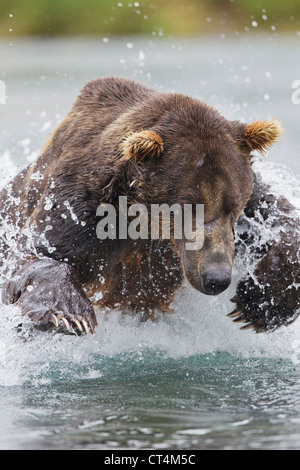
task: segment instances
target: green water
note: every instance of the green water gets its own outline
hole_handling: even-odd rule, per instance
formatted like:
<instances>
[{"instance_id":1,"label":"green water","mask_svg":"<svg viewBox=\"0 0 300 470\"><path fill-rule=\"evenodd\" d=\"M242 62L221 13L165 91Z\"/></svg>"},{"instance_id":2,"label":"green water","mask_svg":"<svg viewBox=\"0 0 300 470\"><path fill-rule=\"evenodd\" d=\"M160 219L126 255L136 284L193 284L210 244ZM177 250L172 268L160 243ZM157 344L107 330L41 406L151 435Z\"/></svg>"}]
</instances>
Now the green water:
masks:
<instances>
[{"instance_id":1,"label":"green water","mask_svg":"<svg viewBox=\"0 0 300 470\"><path fill-rule=\"evenodd\" d=\"M177 313L156 323L148 322L142 324L115 311L108 318L98 314L99 326L94 336L76 337L47 332L38 332L25 323L22 332L15 331L21 317L10 307L4 308L0 331L0 448L19 449L258 449L298 449L300 441L300 352L299 327L297 323L272 335L260 335L250 332L243 332L226 317L227 301L214 301L205 304L205 313L200 302L201 296L190 291L188 297L176 300Z\"/></svg>"},{"instance_id":2,"label":"green water","mask_svg":"<svg viewBox=\"0 0 300 470\"><path fill-rule=\"evenodd\" d=\"M70 370L68 380L64 379L64 371L54 367L50 374L52 378L50 383L28 384L7 389L1 387L1 405L5 400L6 416L1 424L3 435L0 441L0 447L47 449L253 449L299 449L300 429L300 383L299 368L285 360L245 359L234 357L227 353L201 355L179 360L165 359L154 353L147 353L141 358L134 355L121 355L112 359L95 356L94 370L101 370L101 377L79 378L77 367L75 373L77 379L72 378ZM14 437L7 443L7 437L14 429Z\"/></svg>"}]
</instances>

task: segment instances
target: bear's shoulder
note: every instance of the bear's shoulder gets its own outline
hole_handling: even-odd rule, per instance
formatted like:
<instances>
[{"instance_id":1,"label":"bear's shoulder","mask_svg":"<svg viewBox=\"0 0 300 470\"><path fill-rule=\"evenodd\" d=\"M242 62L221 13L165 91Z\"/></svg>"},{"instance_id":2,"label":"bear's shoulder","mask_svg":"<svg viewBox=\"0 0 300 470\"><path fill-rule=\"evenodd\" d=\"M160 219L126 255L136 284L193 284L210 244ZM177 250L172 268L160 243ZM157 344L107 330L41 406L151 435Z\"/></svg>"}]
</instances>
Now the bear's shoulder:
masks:
<instances>
[{"instance_id":1,"label":"bear's shoulder","mask_svg":"<svg viewBox=\"0 0 300 470\"><path fill-rule=\"evenodd\" d=\"M130 106L143 100L147 99L155 93L155 91L133 80L123 78L111 77L106 78L101 78L89 81L81 91L74 105L75 110L77 108L89 106L93 103L102 107L113 107L123 105Z\"/></svg>"}]
</instances>

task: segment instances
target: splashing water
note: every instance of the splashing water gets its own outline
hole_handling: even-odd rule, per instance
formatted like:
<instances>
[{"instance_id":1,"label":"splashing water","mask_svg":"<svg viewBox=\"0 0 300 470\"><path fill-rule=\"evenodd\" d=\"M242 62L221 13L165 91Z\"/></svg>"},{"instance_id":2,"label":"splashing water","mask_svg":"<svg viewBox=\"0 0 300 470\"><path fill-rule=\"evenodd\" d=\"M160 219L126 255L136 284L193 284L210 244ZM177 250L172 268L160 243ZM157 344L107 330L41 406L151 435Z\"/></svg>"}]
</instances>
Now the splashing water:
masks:
<instances>
[{"instance_id":1,"label":"splashing water","mask_svg":"<svg viewBox=\"0 0 300 470\"><path fill-rule=\"evenodd\" d=\"M157 322L140 323L138 318L129 315L125 316L116 310L108 314L98 311L98 327L94 336L76 337L50 332L40 332L34 329L30 321L21 316L17 307L1 305L0 318L0 385L18 385L31 381L39 382L50 381L53 374L67 379L75 376L83 378L102 376L101 363L105 357L117 357L121 354L133 355L141 359L147 353L160 354L165 358L178 359L221 352L246 358L256 357L271 358L286 358L298 364L300 357L300 321L296 322L287 328L282 328L274 333L258 335L252 332L241 331L226 315L233 307L229 300L234 294L236 283L242 274L242 270L251 265L243 259L243 266L237 261L234 271L234 281L228 291L217 297L207 297L186 285L178 292L173 305L174 314L161 316ZM255 167L262 175L266 183L270 184L276 194L285 196L299 209L300 197L299 183L284 166L256 162ZM0 160L3 175L2 186L12 178L17 170L10 158L9 153L5 151ZM24 327L18 329L20 322ZM6 233L11 228L5 227Z\"/></svg>"},{"instance_id":2,"label":"splashing water","mask_svg":"<svg viewBox=\"0 0 300 470\"><path fill-rule=\"evenodd\" d=\"M95 334L80 337L36 330L30 320L22 316L17 307L0 305L0 448L33 449L59 448L134 449L211 449L280 448L299 448L300 436L300 377L298 372L300 360L300 320L269 334L257 334L250 330L243 331L225 315L233 309L230 298L234 295L237 281L253 266L247 251L242 260L236 259L232 284L228 290L216 297L205 296L186 284L177 294L173 303L174 315L161 315L158 321L141 323L137 317L124 315L116 310L108 313L97 311L98 323ZM299 181L282 165L257 161L255 167L276 194L285 196L296 208L300 208ZM7 184L19 171L7 150L0 157L1 178L0 188ZM1 223L1 236L13 247L19 230ZM261 241L269 236L269 228L265 226L265 234L260 231ZM33 174L34 178L39 179L41 175ZM30 231L27 236L30 243Z\"/></svg>"},{"instance_id":3,"label":"splashing water","mask_svg":"<svg viewBox=\"0 0 300 470\"><path fill-rule=\"evenodd\" d=\"M157 323L140 323L138 319L115 311L107 314L98 311L98 327L93 335L77 337L54 333L37 331L15 306L0 306L0 448L55 448L155 449L299 449L300 435L300 319L269 334L258 335L250 330L243 331L227 317L233 305L229 300L234 294L236 283L252 265L246 254L242 261L236 260L232 286L218 297L207 297L187 286L178 293L174 302L174 315L162 316ZM290 102L289 85L299 76L298 43L293 39L276 35L264 42L261 35L247 43L247 38L230 38L222 34L219 39L175 40L155 43L163 31L157 29L151 41L135 38L99 40L33 41L21 39L8 48L5 42L0 44L4 71L10 79L10 91L5 110L0 155L0 188L18 172L17 162L32 161L36 156L29 147L41 147L49 130L50 122L66 114L80 87L93 76L132 75L154 88L191 94L214 106L233 120L252 120L266 116L274 117L278 114L288 132L284 144L274 147L272 161L286 162L298 173L299 108ZM278 195L285 195L299 210L300 206L299 180L283 165L256 162L255 167ZM13 241L13 232L7 227L6 235ZM41 175L32 174L38 182ZM47 102L47 111L40 113ZM34 123L30 116L38 116Z\"/></svg>"}]
</instances>

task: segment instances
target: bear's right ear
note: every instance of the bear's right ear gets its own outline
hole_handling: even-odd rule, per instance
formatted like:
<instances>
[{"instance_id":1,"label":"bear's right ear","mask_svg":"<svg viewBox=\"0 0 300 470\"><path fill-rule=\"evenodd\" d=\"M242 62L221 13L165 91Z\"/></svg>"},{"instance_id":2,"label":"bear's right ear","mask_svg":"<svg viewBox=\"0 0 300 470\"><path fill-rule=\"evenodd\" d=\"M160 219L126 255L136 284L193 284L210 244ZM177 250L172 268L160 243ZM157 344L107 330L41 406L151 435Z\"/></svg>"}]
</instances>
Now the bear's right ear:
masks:
<instances>
[{"instance_id":1,"label":"bear's right ear","mask_svg":"<svg viewBox=\"0 0 300 470\"><path fill-rule=\"evenodd\" d=\"M137 132L129 134L120 145L121 159L124 160L130 160L141 161L147 157L159 157L163 151L163 143L161 137L157 134L149 130L144 130L146 131Z\"/></svg>"}]
</instances>

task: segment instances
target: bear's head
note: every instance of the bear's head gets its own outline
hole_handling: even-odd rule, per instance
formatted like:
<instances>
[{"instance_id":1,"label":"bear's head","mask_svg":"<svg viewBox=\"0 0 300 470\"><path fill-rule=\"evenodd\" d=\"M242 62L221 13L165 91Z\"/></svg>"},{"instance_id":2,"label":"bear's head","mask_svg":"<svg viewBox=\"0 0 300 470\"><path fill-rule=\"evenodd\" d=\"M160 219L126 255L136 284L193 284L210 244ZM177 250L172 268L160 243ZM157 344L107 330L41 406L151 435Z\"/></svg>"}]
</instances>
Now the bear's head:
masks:
<instances>
[{"instance_id":1,"label":"bear's head","mask_svg":"<svg viewBox=\"0 0 300 470\"><path fill-rule=\"evenodd\" d=\"M252 193L254 176L251 164L251 151L265 152L279 136L281 129L279 121L257 121L251 124L228 121L213 108L201 102L182 95L162 95L132 112L127 113L126 126L118 129L118 165L119 194L127 195L129 203L141 203L149 208L151 204L179 204L204 205L204 243L200 250L186 250L186 238L171 237L171 243L174 249L179 254L186 277L192 286L205 294L214 295L221 293L230 285L235 250L234 243L234 227L236 222ZM197 221L194 215L193 230L197 230Z\"/></svg>"}]
</instances>

